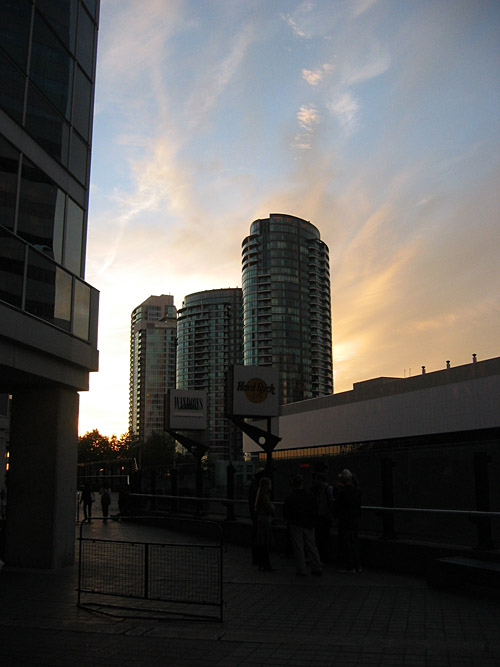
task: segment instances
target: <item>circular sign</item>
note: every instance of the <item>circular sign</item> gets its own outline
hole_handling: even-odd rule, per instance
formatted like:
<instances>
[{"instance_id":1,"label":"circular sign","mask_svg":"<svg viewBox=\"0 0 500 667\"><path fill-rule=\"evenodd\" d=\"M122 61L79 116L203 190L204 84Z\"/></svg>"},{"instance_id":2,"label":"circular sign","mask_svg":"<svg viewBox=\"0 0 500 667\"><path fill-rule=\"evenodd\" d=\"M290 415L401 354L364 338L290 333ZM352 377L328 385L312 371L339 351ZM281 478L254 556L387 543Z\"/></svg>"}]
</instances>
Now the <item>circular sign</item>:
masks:
<instances>
[{"instance_id":1,"label":"circular sign","mask_svg":"<svg viewBox=\"0 0 500 667\"><path fill-rule=\"evenodd\" d=\"M258 378L254 378L248 381L245 393L249 401L253 403L260 403L264 401L267 397L268 393L268 388L267 383L262 380Z\"/></svg>"}]
</instances>

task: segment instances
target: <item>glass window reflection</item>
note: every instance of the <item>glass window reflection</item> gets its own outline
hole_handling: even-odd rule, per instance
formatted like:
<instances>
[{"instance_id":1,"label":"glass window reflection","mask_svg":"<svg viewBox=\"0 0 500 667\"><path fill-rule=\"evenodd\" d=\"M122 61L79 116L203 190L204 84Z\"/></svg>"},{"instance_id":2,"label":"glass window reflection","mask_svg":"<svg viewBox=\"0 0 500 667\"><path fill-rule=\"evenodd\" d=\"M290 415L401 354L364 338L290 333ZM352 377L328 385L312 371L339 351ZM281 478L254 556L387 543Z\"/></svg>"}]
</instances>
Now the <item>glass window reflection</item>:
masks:
<instances>
[{"instance_id":1,"label":"glass window reflection","mask_svg":"<svg viewBox=\"0 0 500 667\"><path fill-rule=\"evenodd\" d=\"M54 322L55 291L56 287L56 265L50 260L34 250L29 249L28 254L28 263L26 289L25 310L30 313L45 320Z\"/></svg>"},{"instance_id":2,"label":"glass window reflection","mask_svg":"<svg viewBox=\"0 0 500 667\"><path fill-rule=\"evenodd\" d=\"M73 60L63 46L38 13L36 12L33 32L32 49L30 59L30 78L50 100L62 114L69 119L73 65Z\"/></svg>"},{"instance_id":3,"label":"glass window reflection","mask_svg":"<svg viewBox=\"0 0 500 667\"><path fill-rule=\"evenodd\" d=\"M78 136L75 132L72 132L71 148L70 152L69 167L74 176L82 183L86 183L88 154L88 147Z\"/></svg>"},{"instance_id":4,"label":"glass window reflection","mask_svg":"<svg viewBox=\"0 0 500 667\"><path fill-rule=\"evenodd\" d=\"M63 329L69 331L71 326L71 314L72 292L72 276L60 268L56 268L56 287L54 311L54 324Z\"/></svg>"},{"instance_id":5,"label":"glass window reflection","mask_svg":"<svg viewBox=\"0 0 500 667\"><path fill-rule=\"evenodd\" d=\"M26 120L26 128L36 141L54 158L66 165L67 161L69 132L69 126L59 114L55 110L32 85L29 85Z\"/></svg>"},{"instance_id":6,"label":"glass window reflection","mask_svg":"<svg viewBox=\"0 0 500 667\"><path fill-rule=\"evenodd\" d=\"M76 42L76 29L78 5L78 0L37 0L37 9L40 10L44 17L55 31L66 47L74 53Z\"/></svg>"},{"instance_id":7,"label":"glass window reflection","mask_svg":"<svg viewBox=\"0 0 500 667\"><path fill-rule=\"evenodd\" d=\"M0 227L0 300L8 303L18 308L22 308L22 301L25 255L25 244L7 231Z\"/></svg>"},{"instance_id":8,"label":"glass window reflection","mask_svg":"<svg viewBox=\"0 0 500 667\"><path fill-rule=\"evenodd\" d=\"M0 216L1 224L9 229L14 229L16 198L18 174L18 170L19 152L0 136Z\"/></svg>"},{"instance_id":9,"label":"glass window reflection","mask_svg":"<svg viewBox=\"0 0 500 667\"><path fill-rule=\"evenodd\" d=\"M77 67L75 74L75 82L72 123L82 136L88 141L89 136L89 130L91 113L90 108L92 94L90 82L81 69Z\"/></svg>"},{"instance_id":10,"label":"glass window reflection","mask_svg":"<svg viewBox=\"0 0 500 667\"><path fill-rule=\"evenodd\" d=\"M22 122L23 115L24 99L25 77L11 62L4 54L0 52L0 105L3 110L19 123Z\"/></svg>"},{"instance_id":11,"label":"glass window reflection","mask_svg":"<svg viewBox=\"0 0 500 667\"><path fill-rule=\"evenodd\" d=\"M90 307L90 287L78 280L75 280L74 304L73 315L73 334L87 341L89 337Z\"/></svg>"},{"instance_id":12,"label":"glass window reflection","mask_svg":"<svg viewBox=\"0 0 500 667\"><path fill-rule=\"evenodd\" d=\"M60 265L62 263L64 228L65 203L66 197L63 191L58 190L56 199L54 216L53 247L54 258Z\"/></svg>"},{"instance_id":13,"label":"glass window reflection","mask_svg":"<svg viewBox=\"0 0 500 667\"><path fill-rule=\"evenodd\" d=\"M23 71L26 72L30 25L31 13L31 3L26 0L3 0L0 4L0 43L2 47Z\"/></svg>"},{"instance_id":14,"label":"glass window reflection","mask_svg":"<svg viewBox=\"0 0 500 667\"><path fill-rule=\"evenodd\" d=\"M78 23L77 45L76 54L77 59L89 77L93 77L93 68L94 46L95 30L94 23L82 6L81 5Z\"/></svg>"},{"instance_id":15,"label":"glass window reflection","mask_svg":"<svg viewBox=\"0 0 500 667\"><path fill-rule=\"evenodd\" d=\"M97 15L97 4L96 0L84 0L84 3L87 7L94 18L95 19L97 18L96 13Z\"/></svg>"},{"instance_id":16,"label":"glass window reflection","mask_svg":"<svg viewBox=\"0 0 500 667\"><path fill-rule=\"evenodd\" d=\"M81 275L82 246L83 242L83 232L84 212L72 199L68 197L67 202L67 215L64 239L64 253L63 262L64 266L77 275Z\"/></svg>"},{"instance_id":17,"label":"glass window reflection","mask_svg":"<svg viewBox=\"0 0 500 667\"><path fill-rule=\"evenodd\" d=\"M23 158L17 231L20 236L50 257L54 257L53 246L54 223L59 195L59 190L54 182L42 171L27 159Z\"/></svg>"}]
</instances>

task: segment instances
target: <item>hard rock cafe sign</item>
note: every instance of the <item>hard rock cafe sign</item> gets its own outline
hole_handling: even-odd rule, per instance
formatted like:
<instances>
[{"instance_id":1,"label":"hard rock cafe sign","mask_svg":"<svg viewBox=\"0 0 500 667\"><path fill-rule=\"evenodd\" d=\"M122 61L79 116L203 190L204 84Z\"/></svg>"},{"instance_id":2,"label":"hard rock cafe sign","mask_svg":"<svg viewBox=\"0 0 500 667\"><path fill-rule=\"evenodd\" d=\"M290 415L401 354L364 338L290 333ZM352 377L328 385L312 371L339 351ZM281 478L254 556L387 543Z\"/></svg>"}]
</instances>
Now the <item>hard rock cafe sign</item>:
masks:
<instances>
[{"instance_id":1,"label":"hard rock cafe sign","mask_svg":"<svg viewBox=\"0 0 500 667\"><path fill-rule=\"evenodd\" d=\"M270 417L278 415L279 402L278 397L278 371L270 367L248 366L233 366L230 373L230 382L228 394L229 398L229 414L243 416Z\"/></svg>"}]
</instances>

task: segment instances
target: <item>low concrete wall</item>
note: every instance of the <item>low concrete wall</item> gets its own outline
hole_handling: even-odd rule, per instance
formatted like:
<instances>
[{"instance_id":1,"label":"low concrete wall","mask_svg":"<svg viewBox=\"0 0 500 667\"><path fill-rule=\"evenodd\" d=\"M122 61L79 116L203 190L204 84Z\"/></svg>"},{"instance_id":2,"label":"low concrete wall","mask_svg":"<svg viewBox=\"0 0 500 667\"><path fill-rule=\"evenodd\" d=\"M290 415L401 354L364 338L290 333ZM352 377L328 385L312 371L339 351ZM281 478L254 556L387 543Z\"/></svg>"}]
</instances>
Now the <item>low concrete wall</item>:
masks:
<instances>
[{"instance_id":1,"label":"low concrete wall","mask_svg":"<svg viewBox=\"0 0 500 667\"><path fill-rule=\"evenodd\" d=\"M394 539L384 539L361 535L359 539L362 563L364 567L422 576L426 574L429 562L437 558L448 556L466 556L500 563L500 555L498 549L482 550L463 547L416 542ZM252 527L251 523L248 519L227 520L221 519L220 516L206 515L197 517L201 520L201 524L184 522L181 529L195 533L204 532L203 520L213 521L222 527L223 540L227 543L249 547L249 563ZM275 541L275 552L283 554L291 554L287 533L286 526L278 524L272 527ZM151 512L149 516L152 522L168 523L169 518L178 526L179 520L187 516ZM332 563L336 563L337 543L336 536L332 535L331 545Z\"/></svg>"}]
</instances>

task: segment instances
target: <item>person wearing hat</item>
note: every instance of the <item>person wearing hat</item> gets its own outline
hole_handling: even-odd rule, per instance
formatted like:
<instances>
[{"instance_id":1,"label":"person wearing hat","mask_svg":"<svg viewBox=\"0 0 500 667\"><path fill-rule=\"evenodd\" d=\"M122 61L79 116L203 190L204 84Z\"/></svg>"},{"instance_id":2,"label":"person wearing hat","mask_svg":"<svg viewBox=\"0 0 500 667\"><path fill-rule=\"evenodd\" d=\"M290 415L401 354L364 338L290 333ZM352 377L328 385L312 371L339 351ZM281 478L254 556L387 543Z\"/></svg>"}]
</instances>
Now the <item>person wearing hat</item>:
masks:
<instances>
[{"instance_id":1,"label":"person wearing hat","mask_svg":"<svg viewBox=\"0 0 500 667\"><path fill-rule=\"evenodd\" d=\"M314 494L304 488L304 479L302 475L296 475L293 479L293 489L291 494L286 498L283 509L283 515L288 524L290 537L294 554L297 576L306 576L308 571L306 565L306 554L309 559L312 575L322 575L322 567L315 540L314 528L317 516L317 503Z\"/></svg>"},{"instance_id":2,"label":"person wearing hat","mask_svg":"<svg viewBox=\"0 0 500 667\"><path fill-rule=\"evenodd\" d=\"M361 507L360 490L357 481L349 469L344 469L339 476L339 482L337 489L335 504L338 518L338 534L341 571L352 573L361 572L360 558L358 540L358 523Z\"/></svg>"}]
</instances>

